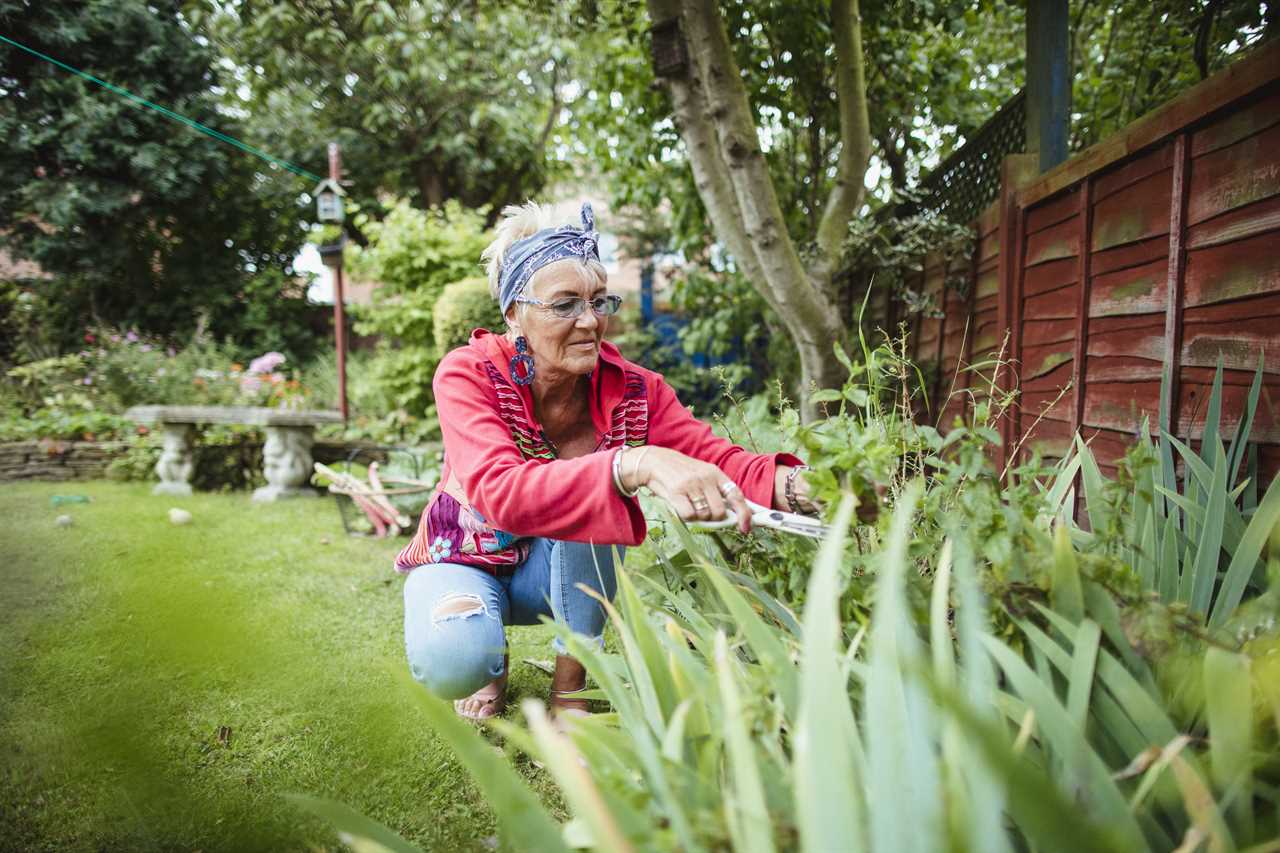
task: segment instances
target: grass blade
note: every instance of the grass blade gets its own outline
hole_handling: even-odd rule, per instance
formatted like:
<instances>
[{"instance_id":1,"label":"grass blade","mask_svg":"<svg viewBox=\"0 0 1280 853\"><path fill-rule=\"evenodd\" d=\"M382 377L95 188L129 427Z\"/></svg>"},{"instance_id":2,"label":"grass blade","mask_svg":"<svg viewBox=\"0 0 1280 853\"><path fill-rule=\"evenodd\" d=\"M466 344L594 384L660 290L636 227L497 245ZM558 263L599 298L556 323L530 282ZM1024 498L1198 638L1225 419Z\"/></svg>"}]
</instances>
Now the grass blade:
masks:
<instances>
[{"instance_id":1,"label":"grass blade","mask_svg":"<svg viewBox=\"0 0 1280 853\"><path fill-rule=\"evenodd\" d=\"M832 532L822 544L810 582L804 615L800 678L800 698L795 737L795 798L802 850L811 851L844 850L853 852L865 849L863 829L866 825L860 779L865 763L841 664L838 604L840 586L839 571L845 537L854 511L853 497L846 496L837 511Z\"/></svg>"},{"instance_id":2,"label":"grass blade","mask_svg":"<svg viewBox=\"0 0 1280 853\"><path fill-rule=\"evenodd\" d=\"M337 832L342 842L357 853L422 853L421 849L411 844L389 828L340 802L301 794L283 794L285 799L329 823Z\"/></svg>"},{"instance_id":3,"label":"grass blade","mask_svg":"<svg viewBox=\"0 0 1280 853\"><path fill-rule=\"evenodd\" d=\"M1084 616L1084 599L1080 576L1066 526L1059 523L1054 532L1051 598L1054 609L1073 622L1079 622Z\"/></svg>"},{"instance_id":4,"label":"grass blade","mask_svg":"<svg viewBox=\"0 0 1280 853\"><path fill-rule=\"evenodd\" d=\"M1228 451L1228 484L1236 483L1240 466L1245 457L1245 450L1251 430L1260 395L1263 375L1263 359L1260 353L1258 365L1242 416L1238 423Z\"/></svg>"},{"instance_id":5,"label":"grass blade","mask_svg":"<svg viewBox=\"0 0 1280 853\"><path fill-rule=\"evenodd\" d=\"M1280 478L1276 478L1269 487L1261 503L1255 511L1226 571L1222 585L1209 620L1210 627L1220 627L1226 623L1239 605L1245 590L1260 560L1263 550L1272 531L1280 521Z\"/></svg>"},{"instance_id":6,"label":"grass blade","mask_svg":"<svg viewBox=\"0 0 1280 853\"><path fill-rule=\"evenodd\" d=\"M744 711L733 661L729 654L727 640L723 632L718 632L715 639L715 664L724 710L725 741L732 784L732 795L726 798L725 806L735 849L747 853L771 853L774 849L772 828L767 809L763 785L744 717Z\"/></svg>"},{"instance_id":7,"label":"grass blade","mask_svg":"<svg viewBox=\"0 0 1280 853\"><path fill-rule=\"evenodd\" d=\"M520 705L538 744L544 762L564 793L575 815L582 819L590 830L597 849L629 853L633 848L622 832L587 770L578 760L579 753L569 738L556 730L547 716L542 703L534 699L527 699Z\"/></svg>"},{"instance_id":8,"label":"grass blade","mask_svg":"<svg viewBox=\"0 0 1280 853\"><path fill-rule=\"evenodd\" d=\"M562 838L560 828L547 813L538 799L500 754L469 724L457 716L451 704L432 697L424 690L420 689L415 692L420 705L430 724L448 744L468 771L488 801L504 805L496 811L506 837L535 850L569 851Z\"/></svg>"},{"instance_id":9,"label":"grass blade","mask_svg":"<svg viewBox=\"0 0 1280 853\"><path fill-rule=\"evenodd\" d=\"M898 502L879 567L871 630L865 701L865 732L869 794L882 787L895 792L895 796L877 801L877 807L869 811L872 850L935 850L944 845L943 822L931 706L915 673L925 670L925 662L906 598L906 580L912 519L923 488L919 480L906 487Z\"/></svg>"},{"instance_id":10,"label":"grass blade","mask_svg":"<svg viewBox=\"0 0 1280 853\"><path fill-rule=\"evenodd\" d=\"M1190 603L1190 612L1208 616L1220 560L1227 500L1227 463L1221 443L1215 436L1213 442L1214 476L1207 490L1205 518L1188 588L1188 576L1184 574L1179 598Z\"/></svg>"},{"instance_id":11,"label":"grass blade","mask_svg":"<svg viewBox=\"0 0 1280 853\"><path fill-rule=\"evenodd\" d=\"M1250 659L1246 656L1210 646L1204 658L1204 680L1212 778L1220 791L1239 786L1230 808L1232 818L1242 838L1253 836L1252 786L1251 781L1253 769L1251 759L1253 724L1253 699Z\"/></svg>"}]
</instances>

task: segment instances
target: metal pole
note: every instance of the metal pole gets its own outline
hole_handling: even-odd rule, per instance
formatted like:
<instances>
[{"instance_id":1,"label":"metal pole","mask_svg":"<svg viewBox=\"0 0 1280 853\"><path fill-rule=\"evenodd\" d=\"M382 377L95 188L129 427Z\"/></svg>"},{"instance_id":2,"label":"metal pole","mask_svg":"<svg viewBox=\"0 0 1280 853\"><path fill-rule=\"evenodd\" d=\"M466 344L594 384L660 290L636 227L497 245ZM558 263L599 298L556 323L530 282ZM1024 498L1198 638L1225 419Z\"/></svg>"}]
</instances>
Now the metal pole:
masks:
<instances>
[{"instance_id":1,"label":"metal pole","mask_svg":"<svg viewBox=\"0 0 1280 853\"><path fill-rule=\"evenodd\" d=\"M1026 29L1027 125L1027 151L1039 153L1039 170L1043 173L1067 158L1070 126L1071 78L1072 70L1069 66L1069 17L1067 0L1029 0L1027 7Z\"/></svg>"},{"instance_id":2,"label":"metal pole","mask_svg":"<svg viewBox=\"0 0 1280 853\"><path fill-rule=\"evenodd\" d=\"M343 259L340 251L334 266L334 318L337 358L339 408L342 415L345 428L348 418L348 404L346 390L346 337L344 307L343 272ZM329 176L337 185L341 176L340 150L337 142L331 142L328 147ZM345 242L345 232L339 235L339 245Z\"/></svg>"}]
</instances>

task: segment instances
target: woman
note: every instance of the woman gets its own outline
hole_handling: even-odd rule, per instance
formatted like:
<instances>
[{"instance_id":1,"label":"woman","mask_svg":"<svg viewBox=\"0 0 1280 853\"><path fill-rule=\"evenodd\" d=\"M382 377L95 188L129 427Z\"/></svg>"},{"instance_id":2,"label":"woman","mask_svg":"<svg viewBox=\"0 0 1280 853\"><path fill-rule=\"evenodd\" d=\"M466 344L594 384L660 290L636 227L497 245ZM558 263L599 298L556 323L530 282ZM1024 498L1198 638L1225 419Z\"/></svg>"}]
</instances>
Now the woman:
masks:
<instances>
[{"instance_id":1,"label":"woman","mask_svg":"<svg viewBox=\"0 0 1280 853\"><path fill-rule=\"evenodd\" d=\"M531 203L506 209L495 240L484 252L493 297L499 302L507 327L504 336L478 328L467 345L447 354L432 381L445 447L443 476L412 542L397 556L396 567L405 573L405 639L412 675L435 694L454 700L459 715L480 720L503 710L508 669L503 626L535 623L545 614L598 643L602 641L604 610L579 584L611 599L615 590L615 548L641 543L647 528L635 495L642 486L670 502L684 520L719 520L734 510L745 533L751 525L745 498L795 512L805 492L800 460L788 454L757 455L716 436L681 405L660 375L628 361L604 337L610 316L617 312L621 298L608 292L590 205L582 206L582 226L546 227L546 211ZM557 636L551 699L553 712L585 713L585 672Z\"/></svg>"}]
</instances>

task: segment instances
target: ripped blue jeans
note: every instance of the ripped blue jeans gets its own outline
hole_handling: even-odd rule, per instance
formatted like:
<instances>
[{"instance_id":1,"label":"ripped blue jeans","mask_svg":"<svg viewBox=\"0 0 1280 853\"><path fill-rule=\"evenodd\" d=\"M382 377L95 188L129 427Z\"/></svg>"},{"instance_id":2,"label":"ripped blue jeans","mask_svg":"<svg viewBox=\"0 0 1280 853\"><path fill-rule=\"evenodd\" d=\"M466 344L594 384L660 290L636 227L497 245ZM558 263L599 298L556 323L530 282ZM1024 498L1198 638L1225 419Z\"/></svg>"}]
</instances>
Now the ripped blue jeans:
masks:
<instances>
[{"instance_id":1,"label":"ripped blue jeans","mask_svg":"<svg viewBox=\"0 0 1280 853\"><path fill-rule=\"evenodd\" d=\"M624 551L620 546L597 545L537 538L526 560L509 577L496 577L476 567L448 563L430 564L415 568L405 580L405 644L412 676L440 698L457 699L468 696L502 674L506 649L504 625L538 624L544 615L566 624L573 631L601 643L605 615L599 602L576 587L580 583L612 599L617 588L613 553ZM552 642L558 655L566 652L558 636Z\"/></svg>"}]
</instances>

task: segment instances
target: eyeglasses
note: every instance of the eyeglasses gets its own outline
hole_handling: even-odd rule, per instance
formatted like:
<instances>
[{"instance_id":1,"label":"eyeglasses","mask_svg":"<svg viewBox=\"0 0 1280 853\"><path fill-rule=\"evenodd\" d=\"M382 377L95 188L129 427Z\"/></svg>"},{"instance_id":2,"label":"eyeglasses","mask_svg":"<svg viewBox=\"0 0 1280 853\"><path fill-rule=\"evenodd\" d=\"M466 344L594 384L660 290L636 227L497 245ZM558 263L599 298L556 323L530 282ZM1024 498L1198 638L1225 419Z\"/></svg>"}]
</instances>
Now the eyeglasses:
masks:
<instances>
[{"instance_id":1,"label":"eyeglasses","mask_svg":"<svg viewBox=\"0 0 1280 853\"><path fill-rule=\"evenodd\" d=\"M562 319L575 319L583 314L588 304L597 317L608 317L618 312L622 302L622 296L614 294L609 294L588 300L581 297L566 297L547 302L535 298L519 297L514 301L545 307L555 316Z\"/></svg>"}]
</instances>

